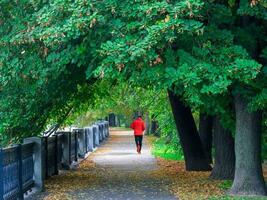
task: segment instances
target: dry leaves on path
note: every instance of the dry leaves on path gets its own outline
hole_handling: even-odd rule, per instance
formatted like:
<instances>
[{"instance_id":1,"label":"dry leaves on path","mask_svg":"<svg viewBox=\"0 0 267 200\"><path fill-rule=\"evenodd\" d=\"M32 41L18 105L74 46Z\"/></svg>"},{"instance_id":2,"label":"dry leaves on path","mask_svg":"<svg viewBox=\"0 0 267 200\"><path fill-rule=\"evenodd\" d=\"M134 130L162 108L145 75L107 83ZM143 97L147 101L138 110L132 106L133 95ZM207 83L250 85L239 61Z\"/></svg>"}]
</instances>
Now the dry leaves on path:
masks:
<instances>
[{"instance_id":1,"label":"dry leaves on path","mask_svg":"<svg viewBox=\"0 0 267 200\"><path fill-rule=\"evenodd\" d=\"M161 158L157 158L158 164L160 166L160 170L154 172L154 175L168 180L168 189L180 200L197 200L220 199L226 199L225 191L220 186L226 181L218 180L214 180L209 177L211 172L191 172L185 171L185 165L184 161L180 161L166 160ZM267 165L263 165L263 173L266 180L267 178ZM229 197L227 199L235 199L237 198Z\"/></svg>"},{"instance_id":2,"label":"dry leaves on path","mask_svg":"<svg viewBox=\"0 0 267 200\"><path fill-rule=\"evenodd\" d=\"M169 184L168 187L175 195L177 197L181 200L196 200L207 199L211 196L216 196L218 197L223 196L224 191L219 188L219 184L223 181L216 181L209 178L210 172L189 172L185 171L185 165L183 161L177 161L165 160L157 157L158 165L160 166L160 170L154 172L154 176L160 176L160 177L164 176L164 178L169 180Z\"/></svg>"}]
</instances>

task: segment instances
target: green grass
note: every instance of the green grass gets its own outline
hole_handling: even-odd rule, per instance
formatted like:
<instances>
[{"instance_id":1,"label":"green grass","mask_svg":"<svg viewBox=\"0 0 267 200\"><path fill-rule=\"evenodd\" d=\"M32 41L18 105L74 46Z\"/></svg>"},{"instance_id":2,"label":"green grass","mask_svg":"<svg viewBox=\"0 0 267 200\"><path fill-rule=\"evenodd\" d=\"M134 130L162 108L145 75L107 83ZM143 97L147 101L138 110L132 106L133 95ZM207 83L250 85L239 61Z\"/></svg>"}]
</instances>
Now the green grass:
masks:
<instances>
[{"instance_id":1,"label":"green grass","mask_svg":"<svg viewBox=\"0 0 267 200\"><path fill-rule=\"evenodd\" d=\"M225 190L226 190L230 189L233 183L233 181L231 180L227 180L223 181L223 182L219 184L219 188Z\"/></svg>"},{"instance_id":2,"label":"green grass","mask_svg":"<svg viewBox=\"0 0 267 200\"><path fill-rule=\"evenodd\" d=\"M159 157L170 160L184 160L184 158L181 149L179 149L175 148L175 146L171 144L166 144L166 140L163 138L159 138L155 140L154 139L152 150L152 154L157 157Z\"/></svg>"}]
</instances>

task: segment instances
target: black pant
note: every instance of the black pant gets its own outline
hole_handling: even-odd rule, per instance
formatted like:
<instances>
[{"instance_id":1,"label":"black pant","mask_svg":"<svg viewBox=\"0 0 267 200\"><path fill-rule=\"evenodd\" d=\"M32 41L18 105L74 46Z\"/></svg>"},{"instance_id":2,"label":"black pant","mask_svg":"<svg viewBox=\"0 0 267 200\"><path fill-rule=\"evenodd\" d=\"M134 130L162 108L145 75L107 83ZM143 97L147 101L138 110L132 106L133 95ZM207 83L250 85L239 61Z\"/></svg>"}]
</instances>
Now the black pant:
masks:
<instances>
[{"instance_id":1,"label":"black pant","mask_svg":"<svg viewBox=\"0 0 267 200\"><path fill-rule=\"evenodd\" d=\"M135 135L135 138L136 146L140 145L140 151L142 147L142 143L143 135Z\"/></svg>"}]
</instances>

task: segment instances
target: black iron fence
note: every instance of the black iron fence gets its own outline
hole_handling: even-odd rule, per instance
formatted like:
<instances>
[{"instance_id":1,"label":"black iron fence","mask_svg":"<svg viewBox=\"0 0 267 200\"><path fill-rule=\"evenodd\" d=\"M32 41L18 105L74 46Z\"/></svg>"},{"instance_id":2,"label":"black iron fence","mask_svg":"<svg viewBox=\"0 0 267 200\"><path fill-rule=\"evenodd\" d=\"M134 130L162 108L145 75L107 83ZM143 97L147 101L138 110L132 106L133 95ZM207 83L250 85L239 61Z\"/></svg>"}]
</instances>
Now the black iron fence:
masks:
<instances>
[{"instance_id":1,"label":"black iron fence","mask_svg":"<svg viewBox=\"0 0 267 200\"><path fill-rule=\"evenodd\" d=\"M39 191L44 190L44 180L54 175L58 175L60 170L65 169L65 170L69 169L73 166L77 166L79 159L84 159L88 153L93 151L100 143L102 141L109 136L109 126L107 121L96 122L93 126L73 130L70 132L57 132L49 137L37 137L25 138L24 143L10 147L0 149L0 200L23 199L25 194L34 187Z\"/></svg>"}]
</instances>

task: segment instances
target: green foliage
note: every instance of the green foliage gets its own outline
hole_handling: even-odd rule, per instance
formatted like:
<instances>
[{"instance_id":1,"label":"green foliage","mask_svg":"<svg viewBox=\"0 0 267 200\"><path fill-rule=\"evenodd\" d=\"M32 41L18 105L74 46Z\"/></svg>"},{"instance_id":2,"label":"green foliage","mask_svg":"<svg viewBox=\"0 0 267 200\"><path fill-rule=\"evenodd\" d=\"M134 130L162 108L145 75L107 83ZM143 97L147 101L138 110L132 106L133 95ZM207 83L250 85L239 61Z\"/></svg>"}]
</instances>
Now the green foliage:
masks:
<instances>
[{"instance_id":1,"label":"green foliage","mask_svg":"<svg viewBox=\"0 0 267 200\"><path fill-rule=\"evenodd\" d=\"M233 181L231 180L227 180L223 181L221 184L220 182L219 188L225 190L226 190L230 189L233 183Z\"/></svg>"},{"instance_id":2,"label":"green foliage","mask_svg":"<svg viewBox=\"0 0 267 200\"><path fill-rule=\"evenodd\" d=\"M161 157L165 159L174 160L184 160L184 157L182 151L181 146L180 146L176 144L170 143L170 141L166 141L166 138L158 138L160 139L156 139L156 141L154 141L152 149L152 154L158 157Z\"/></svg>"},{"instance_id":3,"label":"green foliage","mask_svg":"<svg viewBox=\"0 0 267 200\"><path fill-rule=\"evenodd\" d=\"M20 138L39 134L47 125L57 123L63 123L69 112L90 98L86 92L80 88L88 87L85 72L88 66L81 66L81 62L76 61L81 53L81 46L76 47L73 41L79 35L75 26L70 23L71 19L66 21L62 18L77 15L78 8L76 4L71 5L63 1L55 1L51 3L44 3L33 1L21 1L17 2L1 1L0 3L1 9L0 14L1 18L0 39L1 50L0 61L0 86L1 90L0 99L1 104L0 109L1 113L0 118L0 131L3 145L18 141ZM63 37L64 29L68 34L68 39ZM53 24L53 28L48 26Z\"/></svg>"},{"instance_id":4,"label":"green foliage","mask_svg":"<svg viewBox=\"0 0 267 200\"><path fill-rule=\"evenodd\" d=\"M179 141L169 102L166 90L160 91L152 87L148 87L144 88L137 86L127 84L123 82L113 84L110 81L102 80L96 82L91 88L91 97L93 100L81 105L80 113L76 107L76 112L72 112L68 118L66 124L74 124L78 126L82 126L87 125L98 119L102 119L110 113L116 113L116 115L121 115L125 117L125 125L129 125L133 119L133 115L135 111L139 111L143 113L145 120L147 114L151 119L152 115L159 125L158 133L159 133L161 137L167 139L171 148L178 150L180 147Z\"/></svg>"},{"instance_id":5,"label":"green foliage","mask_svg":"<svg viewBox=\"0 0 267 200\"><path fill-rule=\"evenodd\" d=\"M114 37L102 45L100 52L103 57L103 61L98 69L99 72L104 72L105 76L112 79L123 79L130 80L144 86L149 84L153 84L160 89L172 88L183 97L186 103L196 110L203 110L211 114L218 114L225 119L228 127L233 129L233 114L230 106L233 101L232 97L240 87L246 88L246 94L252 99L251 104L253 109L263 108L266 104L265 92L266 88L266 79L262 75L263 66L266 60L255 59L255 49L259 50L255 41L261 41L261 48L266 45L263 33L267 31L262 29L266 22L264 21L253 22L248 25L244 26L242 22L245 14L241 12L242 7L236 9L236 2L208 2L202 3L195 0L195 7L199 9L194 11L188 21L186 15L179 16L181 21L185 22L186 26L175 27L170 30L167 29L172 20L176 20L175 15L168 14L179 8L168 8L164 3L163 9L167 8L168 16L164 13L156 17L162 17L162 21L154 20L147 20L149 23L134 23L139 19L139 15L127 19L138 27L140 31L134 32L124 29L120 30L124 37ZM252 5L253 9L266 9L260 4ZM258 54L264 54L263 47ZM191 24L190 28L184 28L189 24ZM145 25L147 31L142 31ZM155 34L160 30L162 34ZM254 11L253 15L258 16ZM238 24L233 27L233 23ZM200 22L197 26L196 21Z\"/></svg>"},{"instance_id":6,"label":"green foliage","mask_svg":"<svg viewBox=\"0 0 267 200\"><path fill-rule=\"evenodd\" d=\"M167 96L167 88L175 91L194 112L205 112L212 115L220 115L225 127L234 130L233 96L237 93L243 93L250 101L250 109L266 110L267 106L267 4L266 0L241 1L231 0L182 0L178 1L168 0L139 0L131 1L107 0L103 1L87 0L16 1L0 0L0 128L1 144L6 145L19 141L21 138L40 134L45 128L55 124L67 125L73 123L79 126L87 125L98 118L102 118L111 112L122 114L131 119L133 112L137 110L154 115L159 124L161 137L155 144L155 154L166 158L183 159ZM266 128L266 112L263 124ZM266 141L265 134L262 141Z\"/></svg>"},{"instance_id":7,"label":"green foliage","mask_svg":"<svg viewBox=\"0 0 267 200\"><path fill-rule=\"evenodd\" d=\"M155 112L162 126L164 116L170 119L169 114L160 115L160 113L169 113L169 109L156 109L166 98L166 89L174 89L192 109L220 115L231 129L233 123L232 96L241 88L251 101L251 109L263 109L267 107L266 70L267 63L266 52L266 0L249 2L244 0L239 5L237 1L213 1L193 0L171 1L120 1L116 0L98 1L77 0L73 1L62 0L42 1L5 1L0 1L0 92L0 133L5 144L16 141L25 136L37 135L46 127L54 123L69 124L88 110L94 110L98 105L101 117L113 110L130 115L133 110ZM110 99L112 87L120 82L115 94L121 98ZM174 127L167 127L162 132L173 133ZM150 103L151 98L161 103ZM141 94L147 96L144 101ZM64 120L69 116L68 121Z\"/></svg>"}]
</instances>

